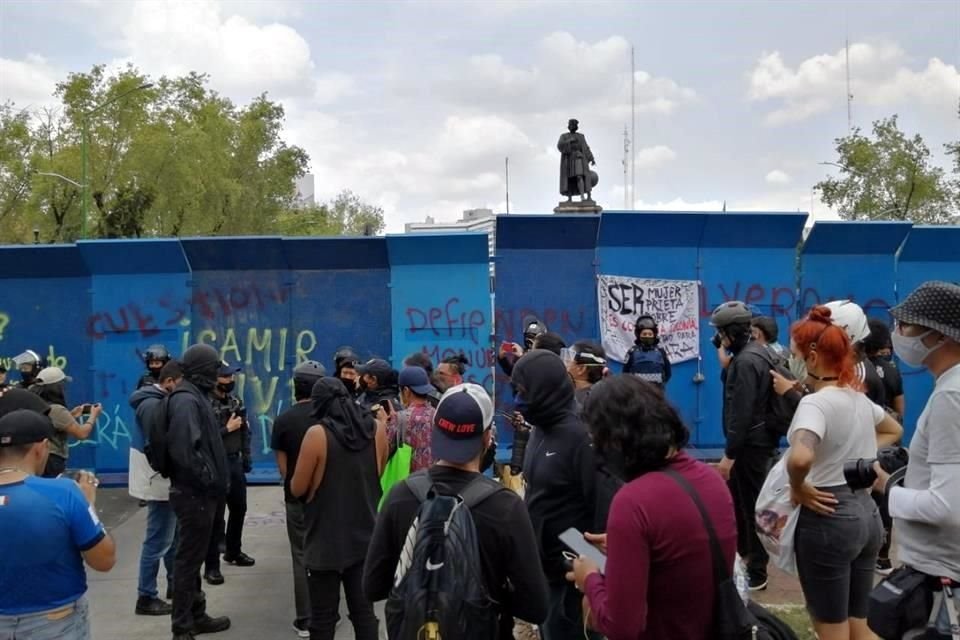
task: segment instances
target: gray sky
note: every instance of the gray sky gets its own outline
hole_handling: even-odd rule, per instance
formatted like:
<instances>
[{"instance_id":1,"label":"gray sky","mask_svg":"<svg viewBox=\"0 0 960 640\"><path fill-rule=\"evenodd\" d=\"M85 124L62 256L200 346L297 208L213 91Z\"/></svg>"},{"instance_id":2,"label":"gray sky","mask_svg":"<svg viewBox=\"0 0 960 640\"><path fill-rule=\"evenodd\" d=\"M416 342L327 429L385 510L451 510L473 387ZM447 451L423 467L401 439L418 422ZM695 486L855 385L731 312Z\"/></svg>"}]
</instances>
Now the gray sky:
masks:
<instances>
[{"instance_id":1,"label":"gray sky","mask_svg":"<svg viewBox=\"0 0 960 640\"><path fill-rule=\"evenodd\" d=\"M559 200L557 139L569 118L576 117L595 154L600 181L594 198L607 209L623 209L623 130L630 120L630 46L635 46L637 108L636 207L654 209L718 209L725 199L729 210L810 210L812 185L827 172L818 162L834 160L833 139L847 132L844 39L849 34L854 124L868 129L872 121L897 112L904 130L922 135L941 163L943 143L960 136L960 1L851 2L556 2L516 0L477 2L294 2L279 0L107 1L1 0L0 5L0 98L23 106L49 104L55 81L99 63L117 66L129 61L151 75L208 72L214 87L242 104L265 90L287 108L286 138L309 151L319 199L347 187L385 209L389 232L401 231L403 223L430 216L454 221L466 207L504 208L504 158L510 156L511 212L548 214ZM824 205L814 200L815 216L830 217Z\"/></svg>"}]
</instances>

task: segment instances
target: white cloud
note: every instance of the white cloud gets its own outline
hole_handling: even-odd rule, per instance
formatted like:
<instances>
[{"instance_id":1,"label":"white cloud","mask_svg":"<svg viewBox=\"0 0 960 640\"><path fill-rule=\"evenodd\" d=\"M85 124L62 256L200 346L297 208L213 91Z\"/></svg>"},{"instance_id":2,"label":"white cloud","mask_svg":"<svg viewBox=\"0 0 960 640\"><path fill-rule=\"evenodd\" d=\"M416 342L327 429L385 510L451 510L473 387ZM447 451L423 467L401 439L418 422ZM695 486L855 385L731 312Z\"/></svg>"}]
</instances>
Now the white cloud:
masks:
<instances>
[{"instance_id":1,"label":"white cloud","mask_svg":"<svg viewBox=\"0 0 960 640\"><path fill-rule=\"evenodd\" d=\"M777 185L782 185L789 184L792 179L788 174L781 170L775 169L767 173L765 177L765 181L770 184Z\"/></svg>"},{"instance_id":2,"label":"white cloud","mask_svg":"<svg viewBox=\"0 0 960 640\"><path fill-rule=\"evenodd\" d=\"M676 158L676 152L669 147L664 145L657 145L652 147L640 148L635 155L635 166L640 169L652 169L660 167L668 163Z\"/></svg>"},{"instance_id":3,"label":"white cloud","mask_svg":"<svg viewBox=\"0 0 960 640\"><path fill-rule=\"evenodd\" d=\"M464 106L485 107L513 113L534 114L579 113L590 114L591 119L606 118L621 122L630 113L630 43L620 35L593 42L580 41L568 32L554 32L543 38L535 50L532 63L527 66L512 65L497 54L474 55L448 72L444 84L444 94L448 100ZM671 114L680 106L693 102L697 96L693 89L681 86L673 79L655 76L641 69L634 74L637 113Z\"/></svg>"},{"instance_id":4,"label":"white cloud","mask_svg":"<svg viewBox=\"0 0 960 640\"><path fill-rule=\"evenodd\" d=\"M209 72L214 86L228 95L247 98L265 91L281 96L306 96L322 90L324 77L314 78L314 64L308 43L295 29L275 22L259 25L240 15L224 13L222 4L213 0L150 0L131 4L120 28L120 38L112 44L121 51L122 58L114 64L131 62L148 73L178 75L193 71ZM341 77L334 82L341 87L345 84Z\"/></svg>"},{"instance_id":5,"label":"white cloud","mask_svg":"<svg viewBox=\"0 0 960 640\"><path fill-rule=\"evenodd\" d=\"M56 104L53 94L56 83L64 79L65 73L57 69L42 56L30 53L24 60L13 60L0 57L0 103L12 101L20 108L39 108Z\"/></svg>"},{"instance_id":6,"label":"white cloud","mask_svg":"<svg viewBox=\"0 0 960 640\"><path fill-rule=\"evenodd\" d=\"M949 117L955 117L956 104L960 94L960 70L936 57L929 59L925 67L916 70L908 66L909 60L901 48L893 44L854 43L849 46L851 89L854 105L889 106L906 102L921 103ZM766 124L774 126L800 121L846 103L846 51L842 49L835 53L813 56L801 62L794 68L785 63L779 52L764 53L749 74L748 100L761 102L774 101L779 105L765 117Z\"/></svg>"}]
</instances>

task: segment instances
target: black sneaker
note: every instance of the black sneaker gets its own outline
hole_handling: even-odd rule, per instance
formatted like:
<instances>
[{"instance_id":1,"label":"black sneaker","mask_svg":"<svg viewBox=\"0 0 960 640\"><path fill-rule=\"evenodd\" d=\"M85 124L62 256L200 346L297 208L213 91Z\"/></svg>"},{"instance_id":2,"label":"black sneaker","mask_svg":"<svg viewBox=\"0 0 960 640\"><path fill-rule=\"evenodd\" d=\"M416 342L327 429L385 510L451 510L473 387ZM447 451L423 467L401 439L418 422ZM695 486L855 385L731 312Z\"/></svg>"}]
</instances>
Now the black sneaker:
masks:
<instances>
[{"instance_id":1,"label":"black sneaker","mask_svg":"<svg viewBox=\"0 0 960 640\"><path fill-rule=\"evenodd\" d=\"M172 611L172 606L168 603L156 597L140 596L137 601L135 611L136 615L159 616L171 615Z\"/></svg>"},{"instance_id":2,"label":"black sneaker","mask_svg":"<svg viewBox=\"0 0 960 640\"><path fill-rule=\"evenodd\" d=\"M768 588L768 580L767 576L749 576L748 581L748 587L750 592L764 591Z\"/></svg>"},{"instance_id":3,"label":"black sneaker","mask_svg":"<svg viewBox=\"0 0 960 640\"><path fill-rule=\"evenodd\" d=\"M207 571L204 575L204 578L208 584L213 585L222 585L225 581L223 576L219 569L215 569Z\"/></svg>"},{"instance_id":4,"label":"black sneaker","mask_svg":"<svg viewBox=\"0 0 960 640\"><path fill-rule=\"evenodd\" d=\"M237 556L223 555L223 562L240 567L249 567L255 565L255 560L251 557L241 551Z\"/></svg>"},{"instance_id":5,"label":"black sneaker","mask_svg":"<svg viewBox=\"0 0 960 640\"><path fill-rule=\"evenodd\" d=\"M172 584L168 584L166 595L167 600L173 601L173 594L174 592Z\"/></svg>"},{"instance_id":6,"label":"black sneaker","mask_svg":"<svg viewBox=\"0 0 960 640\"><path fill-rule=\"evenodd\" d=\"M173 635L173 640L195 640L195 636L191 633L177 633Z\"/></svg>"},{"instance_id":7,"label":"black sneaker","mask_svg":"<svg viewBox=\"0 0 960 640\"><path fill-rule=\"evenodd\" d=\"M306 620L294 620L292 625L298 637L303 638L310 638L310 633Z\"/></svg>"},{"instance_id":8,"label":"black sneaker","mask_svg":"<svg viewBox=\"0 0 960 640\"><path fill-rule=\"evenodd\" d=\"M225 616L214 618L204 613L203 615L195 618L194 623L193 634L197 635L222 632L229 629L231 625L230 619Z\"/></svg>"}]
</instances>

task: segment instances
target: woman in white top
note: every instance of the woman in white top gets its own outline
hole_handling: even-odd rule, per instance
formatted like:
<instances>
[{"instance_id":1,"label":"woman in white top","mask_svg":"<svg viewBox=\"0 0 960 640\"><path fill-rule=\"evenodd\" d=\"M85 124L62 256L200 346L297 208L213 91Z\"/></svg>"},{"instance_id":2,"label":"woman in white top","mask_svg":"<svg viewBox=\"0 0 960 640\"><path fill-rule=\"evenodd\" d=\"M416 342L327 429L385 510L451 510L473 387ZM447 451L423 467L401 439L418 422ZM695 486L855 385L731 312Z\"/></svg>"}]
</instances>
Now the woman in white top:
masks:
<instances>
[{"instance_id":1,"label":"woman in white top","mask_svg":"<svg viewBox=\"0 0 960 640\"><path fill-rule=\"evenodd\" d=\"M852 490L844 480L843 467L846 462L875 458L878 448L891 445L901 437L902 429L898 423L863 394L855 372L855 363L850 341L844 330L831 323L829 307L816 306L805 319L795 324L791 332L791 350L797 358L805 363L813 393L802 398L787 436L790 443L787 462L793 501L801 506L795 540L796 559L800 581L815 630L821 640L856 640L874 638L866 623L868 600L873 584L873 573L883 534L879 515L868 489Z\"/></svg>"}]
</instances>

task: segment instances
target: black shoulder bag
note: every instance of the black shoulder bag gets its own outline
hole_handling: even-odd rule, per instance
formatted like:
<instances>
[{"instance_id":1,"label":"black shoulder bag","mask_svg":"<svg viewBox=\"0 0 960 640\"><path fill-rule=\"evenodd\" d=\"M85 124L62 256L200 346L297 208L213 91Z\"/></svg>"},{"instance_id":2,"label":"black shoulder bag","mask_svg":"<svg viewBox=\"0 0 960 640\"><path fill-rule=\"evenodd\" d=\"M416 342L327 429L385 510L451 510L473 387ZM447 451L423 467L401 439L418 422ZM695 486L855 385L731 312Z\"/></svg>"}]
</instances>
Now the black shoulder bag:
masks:
<instances>
[{"instance_id":1,"label":"black shoulder bag","mask_svg":"<svg viewBox=\"0 0 960 640\"><path fill-rule=\"evenodd\" d=\"M710 517L697 492L683 476L672 469L667 468L663 472L677 483L691 499L698 509L710 541L715 586L716 591L713 626L713 637L717 640L767 640L771 637L755 617L747 608L739 594L734 581L726 564L722 550Z\"/></svg>"}]
</instances>

